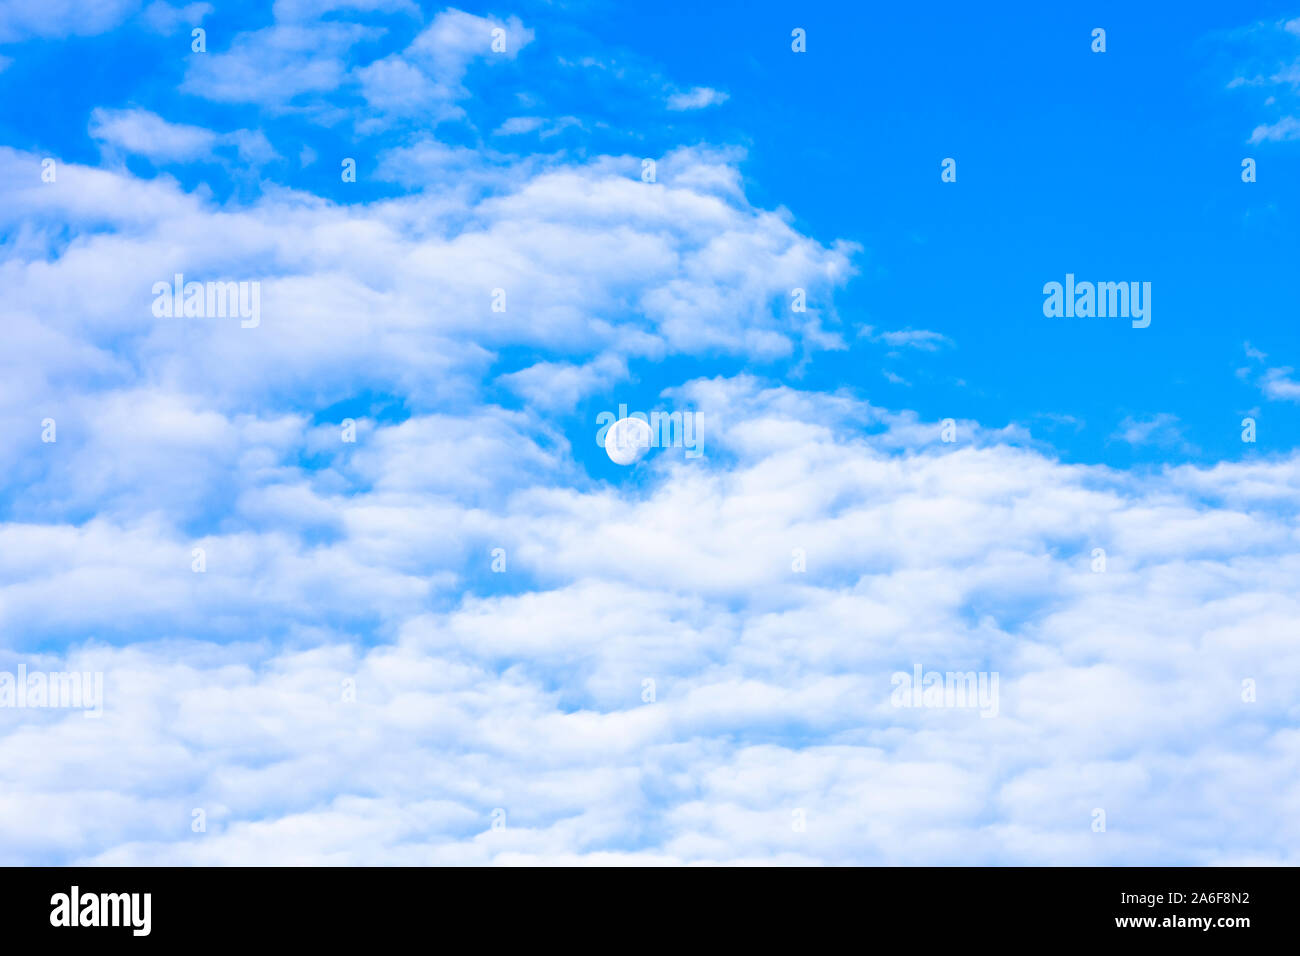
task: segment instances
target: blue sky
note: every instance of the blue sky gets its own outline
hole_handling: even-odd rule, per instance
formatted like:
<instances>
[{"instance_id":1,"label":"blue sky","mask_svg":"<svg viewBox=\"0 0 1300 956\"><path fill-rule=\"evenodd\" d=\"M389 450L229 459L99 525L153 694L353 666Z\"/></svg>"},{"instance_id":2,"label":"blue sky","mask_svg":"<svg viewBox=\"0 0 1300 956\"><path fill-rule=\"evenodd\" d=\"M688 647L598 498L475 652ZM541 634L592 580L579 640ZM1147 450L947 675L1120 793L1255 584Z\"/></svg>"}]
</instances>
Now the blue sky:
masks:
<instances>
[{"instance_id":1,"label":"blue sky","mask_svg":"<svg viewBox=\"0 0 1300 956\"><path fill-rule=\"evenodd\" d=\"M1300 105L1300 9L1275 4L1154 11L1117 3L981 10L967 6L518 4L448 8L405 0L282 0L274 4L16 0L0 10L0 274L6 294L0 502L0 669L103 672L103 716L0 706L1 857L11 862L1293 863L1298 834L1279 823L1296 778L1300 338L1294 316ZM662 447L624 468L597 443L598 415L619 410L700 413L704 455ZM1081 280L1151 283L1151 322L1044 316L1044 283ZM1000 675L998 713L899 707L890 676L914 669ZM252 328L229 316L159 317L153 287L180 272L190 281L259 283L261 312Z\"/></svg>"},{"instance_id":2,"label":"blue sky","mask_svg":"<svg viewBox=\"0 0 1300 956\"><path fill-rule=\"evenodd\" d=\"M554 26L531 43L527 62L470 65L472 121L440 124L438 138L452 145L517 154L537 147L572 158L610 153L661 154L682 143L717 142L745 149L741 172L755 203L788 209L802 232L859 243L856 277L835 292L834 307L847 346L799 370L811 388L848 386L876 403L1027 426L1069 460L1116 463L1219 460L1291 449L1298 438L1292 404L1261 397L1259 378L1300 351L1286 269L1298 253L1287 215L1294 198L1296 150L1286 141L1249 143L1253 130L1283 117L1295 95L1290 81L1229 88L1233 80L1275 75L1295 50L1284 6L1190 10L1177 17L1120 4L988 17L954 4L921 13L828 7L807 14L814 55L789 56L782 8L719 5L634 17L598 4L535 8ZM91 162L101 154L85 123L91 109L174 108L193 126L270 129L297 147L258 171L204 162L167 170L189 188L204 184L218 196L253 196L272 182L351 203L400 194L404 186L368 177L378 154L426 130L414 116L360 138L347 120L312 121L324 98L303 92L269 117L261 102L220 102L176 92L193 65L176 36L160 36L140 17L112 32L112 57L103 54L104 35L10 46L6 85L40 87L42 97L10 95L0 116L6 143ZM1071 271L1083 277L1152 281L1160 315L1141 335L1116 323L1041 322L1041 284ZM421 23L399 11L360 16L373 34L348 50L352 62L380 59L411 40ZM521 92L552 113L584 120L546 137L492 137L491 128L521 113ZM865 326L932 330L954 343L927 355L891 356L889 345L858 335ZM266 4L223 4L203 19L219 54L229 33L272 24ZM711 109L665 111L660 93L665 86L724 90L728 100ZM360 154L361 182L344 185L325 162L299 169L296 154L304 145L323 155ZM1120 438L1123 420L1152 421L1174 416L1139 445ZM635 371L652 394L677 374L649 362ZM1258 409L1262 439L1254 448L1240 442L1240 418ZM957 189L938 183L938 160L959 159ZM1090 52L1090 30L1104 21L1111 37L1104 55ZM1240 182L1240 161L1250 155L1260 164L1257 183ZM126 157L126 166L146 176L158 173L148 159ZM761 371L785 378L792 363L776 361ZM599 56L602 66L552 66ZM1245 341L1270 359L1250 360ZM1083 423L1062 428L1049 414Z\"/></svg>"}]
</instances>

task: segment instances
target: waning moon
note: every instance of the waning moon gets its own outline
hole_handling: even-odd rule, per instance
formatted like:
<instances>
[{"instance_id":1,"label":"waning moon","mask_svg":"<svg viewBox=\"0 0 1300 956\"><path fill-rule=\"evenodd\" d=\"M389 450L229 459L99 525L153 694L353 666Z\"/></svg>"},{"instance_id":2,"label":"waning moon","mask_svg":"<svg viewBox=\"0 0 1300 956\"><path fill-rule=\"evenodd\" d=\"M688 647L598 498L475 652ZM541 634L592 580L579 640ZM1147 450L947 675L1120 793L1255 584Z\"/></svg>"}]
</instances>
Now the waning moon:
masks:
<instances>
[{"instance_id":1,"label":"waning moon","mask_svg":"<svg viewBox=\"0 0 1300 956\"><path fill-rule=\"evenodd\" d=\"M631 465L645 455L651 444L652 433L648 423L639 418L630 417L617 420L605 434L604 445L611 460L620 465Z\"/></svg>"}]
</instances>

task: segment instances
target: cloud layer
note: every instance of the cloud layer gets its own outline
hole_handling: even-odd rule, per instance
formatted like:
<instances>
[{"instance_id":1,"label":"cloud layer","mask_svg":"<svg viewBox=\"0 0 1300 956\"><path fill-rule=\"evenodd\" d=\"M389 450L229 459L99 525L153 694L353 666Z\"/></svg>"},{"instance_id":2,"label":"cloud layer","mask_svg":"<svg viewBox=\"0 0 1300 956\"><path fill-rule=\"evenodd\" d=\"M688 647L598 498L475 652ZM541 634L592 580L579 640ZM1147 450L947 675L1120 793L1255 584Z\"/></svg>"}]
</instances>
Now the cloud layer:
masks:
<instances>
[{"instance_id":1,"label":"cloud layer","mask_svg":"<svg viewBox=\"0 0 1300 956\"><path fill-rule=\"evenodd\" d=\"M1300 667L1294 636L1300 460L1136 475L1067 465L966 425L952 444L931 424L848 401L733 378L693 382L680 394L720 426L707 461L658 454L645 489L566 485L572 465L511 422L455 424L426 417L371 431L339 470L334 494L291 469L240 503L244 522L268 515L275 529L206 535L207 573L190 571L190 539L147 521L93 521L78 528L8 523L0 553L29 556L4 568L6 633L56 627L102 635L46 666L106 674L104 717L19 710L4 741L6 845L20 862L187 863L687 862L994 863L1291 862L1296 833L1284 825L1298 767L1293 694ZM892 673L925 670L998 672L1001 698L995 719L964 709L912 710L891 705ZM504 549L509 593L482 590L495 547ZM446 460L459 447L479 459L431 476L418 464ZM207 832L190 832L193 809L205 810ZM1096 808L1107 812L1106 833L1091 830ZM1243 701L1243 680L1257 683L1257 700Z\"/></svg>"}]
</instances>

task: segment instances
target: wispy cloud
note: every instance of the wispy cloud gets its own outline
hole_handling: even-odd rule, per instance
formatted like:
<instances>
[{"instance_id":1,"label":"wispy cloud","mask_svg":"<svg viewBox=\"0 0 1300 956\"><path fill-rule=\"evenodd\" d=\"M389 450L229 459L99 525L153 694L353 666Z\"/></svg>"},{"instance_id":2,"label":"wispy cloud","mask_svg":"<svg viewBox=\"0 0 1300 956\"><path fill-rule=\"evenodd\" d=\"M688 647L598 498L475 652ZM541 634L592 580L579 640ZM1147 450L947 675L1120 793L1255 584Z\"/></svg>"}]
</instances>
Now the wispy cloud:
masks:
<instances>
[{"instance_id":1,"label":"wispy cloud","mask_svg":"<svg viewBox=\"0 0 1300 956\"><path fill-rule=\"evenodd\" d=\"M1300 401L1300 382L1292 378L1293 369L1288 367L1266 369L1260 384L1265 395L1270 399L1292 401Z\"/></svg>"},{"instance_id":2,"label":"wispy cloud","mask_svg":"<svg viewBox=\"0 0 1300 956\"><path fill-rule=\"evenodd\" d=\"M702 109L722 104L729 98L729 94L707 87L695 87L687 91L675 92L668 97L667 104L669 110L678 111L685 111Z\"/></svg>"},{"instance_id":3,"label":"wispy cloud","mask_svg":"<svg viewBox=\"0 0 1300 956\"><path fill-rule=\"evenodd\" d=\"M1291 116L1286 116L1272 124L1260 124L1252 132L1248 142L1255 144L1265 141L1271 141L1275 142L1288 141L1300 138L1300 121Z\"/></svg>"},{"instance_id":4,"label":"wispy cloud","mask_svg":"<svg viewBox=\"0 0 1300 956\"><path fill-rule=\"evenodd\" d=\"M570 128L579 128L583 125L581 120L574 116L562 116L553 119L533 116L519 116L507 118L494 132L495 136L515 136L536 133L543 139L554 136Z\"/></svg>"},{"instance_id":5,"label":"wispy cloud","mask_svg":"<svg viewBox=\"0 0 1300 956\"><path fill-rule=\"evenodd\" d=\"M192 125L172 123L149 111L141 109L110 110L97 108L92 112L89 133L104 146L145 157L158 164L213 159L220 147L231 147L240 160L251 165L262 165L279 157L263 133L250 130L238 130L223 134Z\"/></svg>"},{"instance_id":6,"label":"wispy cloud","mask_svg":"<svg viewBox=\"0 0 1300 956\"><path fill-rule=\"evenodd\" d=\"M1246 342L1243 347L1246 354L1252 361L1252 365L1238 370L1239 377L1248 380L1253 377L1262 393L1270 400L1295 401L1300 402L1300 382L1291 377L1295 369L1289 366L1280 366L1270 367L1267 363L1268 355Z\"/></svg>"},{"instance_id":7,"label":"wispy cloud","mask_svg":"<svg viewBox=\"0 0 1300 956\"><path fill-rule=\"evenodd\" d=\"M1285 142L1300 138L1300 121L1293 112L1300 106L1297 94L1300 90L1300 48L1297 43L1296 19L1277 23L1259 24L1258 28L1245 32L1250 42L1243 54L1247 64L1227 85L1229 89L1264 90L1270 92L1263 105L1275 114L1280 114L1277 119L1256 125L1249 136L1248 143Z\"/></svg>"},{"instance_id":8,"label":"wispy cloud","mask_svg":"<svg viewBox=\"0 0 1300 956\"><path fill-rule=\"evenodd\" d=\"M205 2L196 2L183 5L175 5L159 0L155 0L141 12L141 18L148 27L159 34L172 35L183 28L190 29L201 25L204 19L213 12L213 6Z\"/></svg>"},{"instance_id":9,"label":"wispy cloud","mask_svg":"<svg viewBox=\"0 0 1300 956\"><path fill-rule=\"evenodd\" d=\"M1177 416L1169 413L1159 413L1145 417L1126 416L1111 437L1134 446L1151 445L1161 447L1190 450L1192 446L1185 439L1181 422Z\"/></svg>"},{"instance_id":10,"label":"wispy cloud","mask_svg":"<svg viewBox=\"0 0 1300 956\"><path fill-rule=\"evenodd\" d=\"M899 349L914 349L924 351L935 351L945 347L951 347L955 344L949 337L934 331L909 329L886 331L880 331L869 325L859 328L858 337Z\"/></svg>"},{"instance_id":11,"label":"wispy cloud","mask_svg":"<svg viewBox=\"0 0 1300 956\"><path fill-rule=\"evenodd\" d=\"M0 7L0 43L17 42L34 37L51 38L70 36L91 36L109 31L118 26L138 9L140 0L96 0L90 3L79 0L6 0Z\"/></svg>"}]
</instances>

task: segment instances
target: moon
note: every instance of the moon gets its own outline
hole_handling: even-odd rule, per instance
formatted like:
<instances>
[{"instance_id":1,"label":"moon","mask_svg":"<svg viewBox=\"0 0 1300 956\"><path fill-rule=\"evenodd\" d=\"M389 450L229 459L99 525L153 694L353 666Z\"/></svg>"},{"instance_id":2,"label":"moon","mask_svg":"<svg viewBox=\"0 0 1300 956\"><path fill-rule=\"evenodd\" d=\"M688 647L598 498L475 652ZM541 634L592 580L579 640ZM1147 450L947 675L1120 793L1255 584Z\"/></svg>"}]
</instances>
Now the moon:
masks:
<instances>
[{"instance_id":1,"label":"moon","mask_svg":"<svg viewBox=\"0 0 1300 956\"><path fill-rule=\"evenodd\" d=\"M620 465L631 465L646 454L651 444L652 433L649 424L639 418L630 417L617 420L605 434L604 446L611 460Z\"/></svg>"}]
</instances>

